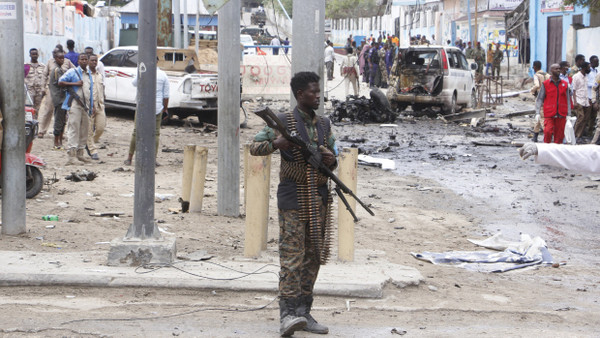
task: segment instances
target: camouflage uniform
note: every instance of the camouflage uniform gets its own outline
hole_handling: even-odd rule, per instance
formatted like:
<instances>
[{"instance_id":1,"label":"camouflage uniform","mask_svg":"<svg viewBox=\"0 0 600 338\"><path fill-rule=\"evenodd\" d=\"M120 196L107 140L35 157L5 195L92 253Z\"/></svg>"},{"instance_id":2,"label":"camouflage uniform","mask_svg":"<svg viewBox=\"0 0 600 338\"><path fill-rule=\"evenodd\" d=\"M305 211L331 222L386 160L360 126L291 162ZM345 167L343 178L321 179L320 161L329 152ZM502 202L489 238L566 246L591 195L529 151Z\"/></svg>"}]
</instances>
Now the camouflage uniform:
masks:
<instances>
[{"instance_id":1,"label":"camouflage uniform","mask_svg":"<svg viewBox=\"0 0 600 338\"><path fill-rule=\"evenodd\" d=\"M30 62L26 64L30 66L29 74L25 78L25 83L27 86L28 92L31 97L33 101L34 107L36 111L39 111L40 106L45 93L44 93L47 80L44 74L45 69L45 65L42 63L32 63Z\"/></svg>"},{"instance_id":2,"label":"camouflage uniform","mask_svg":"<svg viewBox=\"0 0 600 338\"><path fill-rule=\"evenodd\" d=\"M309 235L309 221L303 220L303 214L307 211L302 207L301 196L302 185L299 181L302 177L292 178L290 174L286 174L290 168L298 168L297 173L306 176L307 163L303 160L298 160L299 151L295 148L287 151L280 151L282 156L280 174L280 181L277 194L278 200L280 234L279 238L280 272L279 292L281 299L293 299L297 297L311 295L316 280L320 265L315 246ZM289 126L294 125L298 130L299 135L303 135L301 128L305 128L306 133L304 139L312 145L323 145L335 154L335 138L331 130L328 118L316 116L312 118L307 114L295 108L293 113L278 114L279 118ZM255 156L265 156L274 152L273 141L278 135L274 130L267 126L255 136L250 152ZM317 206L321 222L325 224L327 209L330 203L326 177L318 173L317 178L318 199ZM300 122L295 116L300 116Z\"/></svg>"},{"instance_id":3,"label":"camouflage uniform","mask_svg":"<svg viewBox=\"0 0 600 338\"><path fill-rule=\"evenodd\" d=\"M486 57L486 54L484 49L479 47L475 49L472 53L472 55L474 59L478 66L477 70L477 74L482 74L485 61Z\"/></svg>"},{"instance_id":4,"label":"camouflage uniform","mask_svg":"<svg viewBox=\"0 0 600 338\"><path fill-rule=\"evenodd\" d=\"M39 129L39 134L45 135L50 124L50 122L54 113L56 103L54 103L48 86L50 77L50 75L54 70L58 66L53 58L49 60L47 65L44 70L44 77L45 89L46 93L43 97L38 115ZM69 69L75 67L69 59L65 58L61 69L65 72Z\"/></svg>"},{"instance_id":5,"label":"camouflage uniform","mask_svg":"<svg viewBox=\"0 0 600 338\"><path fill-rule=\"evenodd\" d=\"M504 55L503 51L499 50L494 51L493 59L492 70L492 74L493 78L495 76L499 77L500 75L500 71L501 63L503 59Z\"/></svg>"},{"instance_id":6,"label":"camouflage uniform","mask_svg":"<svg viewBox=\"0 0 600 338\"><path fill-rule=\"evenodd\" d=\"M388 80L387 67L385 63L385 57L386 51L383 47L378 51L379 55L379 70L381 74L381 82L382 86L383 84L387 85L388 84Z\"/></svg>"}]
</instances>

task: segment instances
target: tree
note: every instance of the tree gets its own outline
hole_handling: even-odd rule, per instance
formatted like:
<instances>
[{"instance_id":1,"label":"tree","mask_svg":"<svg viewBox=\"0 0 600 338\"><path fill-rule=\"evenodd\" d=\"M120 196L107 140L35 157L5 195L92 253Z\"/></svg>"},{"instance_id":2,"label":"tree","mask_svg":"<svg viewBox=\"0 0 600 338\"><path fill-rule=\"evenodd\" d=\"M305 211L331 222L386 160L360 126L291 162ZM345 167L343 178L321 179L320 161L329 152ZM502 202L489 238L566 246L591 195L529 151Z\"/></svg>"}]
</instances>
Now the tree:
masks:
<instances>
[{"instance_id":1,"label":"tree","mask_svg":"<svg viewBox=\"0 0 600 338\"><path fill-rule=\"evenodd\" d=\"M591 13L595 13L599 11L600 9L600 0L564 0L563 5L567 6L574 5L574 6L587 7L590 11Z\"/></svg>"},{"instance_id":2,"label":"tree","mask_svg":"<svg viewBox=\"0 0 600 338\"><path fill-rule=\"evenodd\" d=\"M351 17L355 18L382 15L381 11L385 9L385 5L376 5L376 0L326 0L326 17L334 19L341 18L347 18ZM274 7L277 12L282 13L281 7L279 5L276 0L266 0L262 3ZM290 16L292 15L292 7L293 0L281 0L281 2Z\"/></svg>"}]
</instances>

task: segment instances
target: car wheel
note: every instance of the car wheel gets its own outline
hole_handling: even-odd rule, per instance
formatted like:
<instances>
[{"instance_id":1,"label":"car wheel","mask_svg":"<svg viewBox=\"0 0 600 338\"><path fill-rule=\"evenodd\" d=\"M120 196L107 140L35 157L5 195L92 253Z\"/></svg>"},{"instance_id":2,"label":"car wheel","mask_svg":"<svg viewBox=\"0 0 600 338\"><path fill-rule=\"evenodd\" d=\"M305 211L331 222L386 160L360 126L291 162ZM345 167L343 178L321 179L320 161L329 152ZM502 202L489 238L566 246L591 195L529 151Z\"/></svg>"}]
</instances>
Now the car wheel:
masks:
<instances>
[{"instance_id":1,"label":"car wheel","mask_svg":"<svg viewBox=\"0 0 600 338\"><path fill-rule=\"evenodd\" d=\"M446 114L455 114L457 110L457 95L455 92L452 97L452 99L450 105L446 107L444 107L444 110Z\"/></svg>"},{"instance_id":2,"label":"car wheel","mask_svg":"<svg viewBox=\"0 0 600 338\"><path fill-rule=\"evenodd\" d=\"M384 110L391 110L391 106L389 101L385 94L380 90L377 88L375 88L370 91L370 96L374 103L379 107Z\"/></svg>"}]
</instances>

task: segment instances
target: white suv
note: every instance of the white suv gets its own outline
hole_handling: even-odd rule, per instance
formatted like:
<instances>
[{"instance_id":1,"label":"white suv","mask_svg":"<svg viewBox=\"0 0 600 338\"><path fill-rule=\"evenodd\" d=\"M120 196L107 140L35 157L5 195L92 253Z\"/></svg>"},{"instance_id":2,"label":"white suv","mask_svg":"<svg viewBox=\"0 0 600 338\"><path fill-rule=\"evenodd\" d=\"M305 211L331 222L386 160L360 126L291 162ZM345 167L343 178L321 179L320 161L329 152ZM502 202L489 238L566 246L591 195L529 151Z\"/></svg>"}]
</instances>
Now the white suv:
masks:
<instances>
[{"instance_id":1,"label":"white suv","mask_svg":"<svg viewBox=\"0 0 600 338\"><path fill-rule=\"evenodd\" d=\"M474 85L474 78L471 70L473 65L469 65L465 56L460 49L455 47L435 46L412 46L405 49L400 49L392 75L395 80L387 91L387 97L393 107L403 110L410 104L414 110L419 110L429 106L436 106L441 107L444 113L452 114L456 112L459 106L471 107L475 105L476 95Z\"/></svg>"}]
</instances>

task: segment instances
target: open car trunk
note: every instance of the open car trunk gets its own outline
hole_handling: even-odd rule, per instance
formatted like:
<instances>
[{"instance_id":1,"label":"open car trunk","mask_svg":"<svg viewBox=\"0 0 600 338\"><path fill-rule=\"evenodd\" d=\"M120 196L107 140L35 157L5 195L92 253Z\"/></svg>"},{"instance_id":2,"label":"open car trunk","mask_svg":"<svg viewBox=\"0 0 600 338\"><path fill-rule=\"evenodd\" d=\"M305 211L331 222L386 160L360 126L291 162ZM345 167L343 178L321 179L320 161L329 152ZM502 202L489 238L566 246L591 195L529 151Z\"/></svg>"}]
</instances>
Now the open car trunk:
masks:
<instances>
[{"instance_id":1,"label":"open car trunk","mask_svg":"<svg viewBox=\"0 0 600 338\"><path fill-rule=\"evenodd\" d=\"M399 86L398 93L408 93L420 95L430 95L435 96L440 94L443 88L442 54L438 51L429 49L410 48L402 50L402 58L400 70Z\"/></svg>"}]
</instances>

